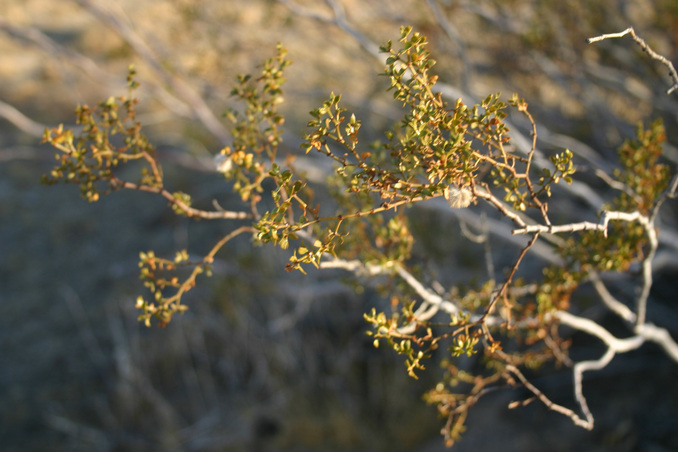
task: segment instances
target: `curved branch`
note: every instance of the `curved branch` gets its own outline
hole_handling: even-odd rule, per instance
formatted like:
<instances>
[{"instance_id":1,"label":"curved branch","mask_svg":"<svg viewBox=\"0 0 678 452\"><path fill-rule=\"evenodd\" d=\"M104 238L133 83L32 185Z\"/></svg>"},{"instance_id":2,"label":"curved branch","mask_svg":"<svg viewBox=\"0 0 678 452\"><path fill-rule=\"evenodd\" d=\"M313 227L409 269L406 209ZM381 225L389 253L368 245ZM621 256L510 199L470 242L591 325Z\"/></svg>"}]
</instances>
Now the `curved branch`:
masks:
<instances>
[{"instance_id":1,"label":"curved branch","mask_svg":"<svg viewBox=\"0 0 678 452\"><path fill-rule=\"evenodd\" d=\"M19 129L32 136L41 138L46 128L46 126L35 121L26 116L21 112L11 105L0 100L0 117L3 117Z\"/></svg>"},{"instance_id":2,"label":"curved branch","mask_svg":"<svg viewBox=\"0 0 678 452\"><path fill-rule=\"evenodd\" d=\"M590 44L607 39L614 38L620 38L628 34L631 35L632 38L641 48L645 52L652 58L660 62L669 69L669 75L672 79L674 84L665 92L669 95L678 88L678 74L672 62L663 56L655 52L643 39L636 35L633 27L630 27L623 31L616 33L605 34L587 39L586 42Z\"/></svg>"},{"instance_id":3,"label":"curved branch","mask_svg":"<svg viewBox=\"0 0 678 452\"><path fill-rule=\"evenodd\" d=\"M142 185L126 181L114 181L114 185L123 188L142 191L159 194L168 200L171 204L175 205L180 209L185 212L187 216L205 219L249 219L253 218L252 214L246 212L226 211L222 210L214 211L207 211L193 208L179 200L171 193L165 189L146 185Z\"/></svg>"}]
</instances>

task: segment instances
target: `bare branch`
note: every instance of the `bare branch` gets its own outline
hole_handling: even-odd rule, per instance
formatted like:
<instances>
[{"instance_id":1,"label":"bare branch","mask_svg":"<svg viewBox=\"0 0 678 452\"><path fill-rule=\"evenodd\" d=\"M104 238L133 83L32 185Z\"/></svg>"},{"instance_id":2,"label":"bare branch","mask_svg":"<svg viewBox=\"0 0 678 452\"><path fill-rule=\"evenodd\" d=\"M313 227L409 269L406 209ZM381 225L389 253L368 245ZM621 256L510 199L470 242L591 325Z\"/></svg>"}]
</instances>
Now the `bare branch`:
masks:
<instances>
[{"instance_id":1,"label":"bare branch","mask_svg":"<svg viewBox=\"0 0 678 452\"><path fill-rule=\"evenodd\" d=\"M629 33L635 42L640 46L642 50L650 55L650 57L664 64L669 70L669 76L673 79L673 84L665 93L670 94L678 88L678 74L672 62L663 56L655 52L643 39L636 35L636 34L632 26L621 32L615 33L605 34L587 39L586 42L590 44L607 39L623 37Z\"/></svg>"},{"instance_id":2,"label":"bare branch","mask_svg":"<svg viewBox=\"0 0 678 452\"><path fill-rule=\"evenodd\" d=\"M582 222L563 225L529 225L522 228L513 230L513 234L542 233L546 233L553 234L565 232L573 232L585 230L595 230L603 232L604 236L607 237L607 228L610 220L617 220L630 222L638 220L644 226L649 225L649 219L637 211L631 213L615 211L603 211L600 223L594 223L586 221Z\"/></svg>"},{"instance_id":3,"label":"bare branch","mask_svg":"<svg viewBox=\"0 0 678 452\"><path fill-rule=\"evenodd\" d=\"M444 12L438 4L437 0L426 0L437 22L449 38L457 46L459 57L462 63L463 68L461 72L462 76L461 86L464 91L469 91L469 71L470 63L467 56L464 43L451 22L447 18Z\"/></svg>"},{"instance_id":4,"label":"bare branch","mask_svg":"<svg viewBox=\"0 0 678 452\"><path fill-rule=\"evenodd\" d=\"M34 44L50 56L60 58L79 69L81 73L85 74L95 80L100 86L105 83L113 85L118 81L117 77L112 77L110 73L100 68L96 62L84 55L64 46L53 40L47 35L35 28L24 25L20 26L8 22L0 16L0 29L13 38ZM184 117L191 115L191 108L182 101L178 99L164 88L150 84L150 88L163 104L176 115Z\"/></svg>"},{"instance_id":5,"label":"bare branch","mask_svg":"<svg viewBox=\"0 0 678 452\"><path fill-rule=\"evenodd\" d=\"M635 336L623 339L619 339L614 336L602 326L590 319L577 316L565 311L557 311L552 314L556 318L563 324L571 327L575 329L595 336L602 340L609 348L615 352L624 353L640 347L645 339L641 336Z\"/></svg>"},{"instance_id":6,"label":"bare branch","mask_svg":"<svg viewBox=\"0 0 678 452\"><path fill-rule=\"evenodd\" d=\"M167 70L158 59L143 39L124 21L111 12L106 11L94 0L74 0L116 31L158 75L170 87L188 104L196 116L211 133L224 143L228 142L229 136L225 128L206 103L187 83Z\"/></svg>"},{"instance_id":7,"label":"bare branch","mask_svg":"<svg viewBox=\"0 0 678 452\"><path fill-rule=\"evenodd\" d=\"M575 396L586 419L589 426L587 429L591 430L594 425L594 418L588 406L587 401L583 393L583 371L598 370L602 369L608 365L614 357L615 354L613 348L608 348L601 358L594 360L584 361L576 363L573 369L574 377L574 386Z\"/></svg>"},{"instance_id":8,"label":"bare branch","mask_svg":"<svg viewBox=\"0 0 678 452\"><path fill-rule=\"evenodd\" d=\"M476 234L469 229L469 227L464 219L460 217L459 222L462 234L470 241L478 244L482 244L485 252L485 262L489 279L494 279L495 275L495 270L491 244L489 238L490 237L487 219L487 215L484 210L481 214L481 233Z\"/></svg>"},{"instance_id":9,"label":"bare branch","mask_svg":"<svg viewBox=\"0 0 678 452\"><path fill-rule=\"evenodd\" d=\"M600 370L609 364L616 353L624 353L638 348L644 343L645 339L643 336L635 336L624 339L618 339L600 325L589 319L576 316L565 311L557 311L552 315L561 321L560 322L577 330L582 331L595 336L602 340L608 348L604 355L597 360L583 361L574 365L574 388L576 398L587 420L585 427L589 430L593 428L594 419L588 407L582 388L583 372L591 370Z\"/></svg>"},{"instance_id":10,"label":"bare branch","mask_svg":"<svg viewBox=\"0 0 678 452\"><path fill-rule=\"evenodd\" d=\"M573 411L567 408L553 402L541 392L538 388L531 384L518 368L510 364L505 368L517 377L525 387L533 393L548 408L572 419L573 423L588 430L592 430L594 424L588 420L584 420ZM511 408L517 406L515 401L508 406Z\"/></svg>"},{"instance_id":11,"label":"bare branch","mask_svg":"<svg viewBox=\"0 0 678 452\"><path fill-rule=\"evenodd\" d=\"M633 323L636 321L637 317L633 311L617 299L610 293L598 274L593 271L589 273L589 277L596 291L605 305L612 311L628 322Z\"/></svg>"},{"instance_id":12,"label":"bare branch","mask_svg":"<svg viewBox=\"0 0 678 452\"><path fill-rule=\"evenodd\" d=\"M502 214L516 223L523 228L528 227L526 221L522 218L520 214L507 207L503 202L493 195L485 183L481 186L477 185L473 187L473 195L479 198L484 199L497 208ZM537 232L536 230L531 232Z\"/></svg>"},{"instance_id":13,"label":"bare branch","mask_svg":"<svg viewBox=\"0 0 678 452\"><path fill-rule=\"evenodd\" d=\"M0 15L0 29L13 38L36 45L52 56L57 57L62 57L71 62L85 73L91 76L96 80L100 82L104 80L111 80L110 74L100 68L94 61L71 49L64 47L36 28L24 25L20 26L9 22Z\"/></svg>"},{"instance_id":14,"label":"bare branch","mask_svg":"<svg viewBox=\"0 0 678 452\"><path fill-rule=\"evenodd\" d=\"M381 274L389 275L394 273L401 277L422 299L422 303L414 314L418 321L424 321L429 320L441 310L453 315L457 314L461 311L453 302L446 300L432 290L427 288L412 275L400 265L396 264L386 266L382 266L371 264L365 264L356 260L351 261L336 258L320 263L320 268L339 268L350 271L360 276L375 276ZM402 334L410 334L416 329L416 322L412 323L399 329L398 332Z\"/></svg>"},{"instance_id":15,"label":"bare branch","mask_svg":"<svg viewBox=\"0 0 678 452\"><path fill-rule=\"evenodd\" d=\"M384 59L380 54L379 50L379 46L365 36L349 23L346 17L344 9L340 2L333 0L325 0L328 5L333 9L334 17L329 17L304 8L289 0L277 0L296 14L301 16L308 17L321 22L333 24L349 34L370 54L383 63Z\"/></svg>"},{"instance_id":16,"label":"bare branch","mask_svg":"<svg viewBox=\"0 0 678 452\"><path fill-rule=\"evenodd\" d=\"M169 201L171 204L175 205L180 209L185 212L187 216L197 218L218 220L225 219L241 220L246 219L252 219L251 213L240 211L227 211L221 210L211 211L207 211L191 207L175 197L174 195L165 189L146 185L142 185L126 181L115 180L114 185L128 189L149 192L159 194Z\"/></svg>"},{"instance_id":17,"label":"bare branch","mask_svg":"<svg viewBox=\"0 0 678 452\"><path fill-rule=\"evenodd\" d=\"M647 304L653 282L653 272L652 263L658 247L657 233L653 224L648 221L642 223L648 237L649 245L649 249L642 262L642 268L643 282L641 292L638 297L636 305L636 315L637 313L636 325L642 325L645 323Z\"/></svg>"},{"instance_id":18,"label":"bare branch","mask_svg":"<svg viewBox=\"0 0 678 452\"><path fill-rule=\"evenodd\" d=\"M529 225L522 228L513 230L513 235L535 233L535 232L553 234L567 232L573 232L585 230L597 230L606 233L607 227L599 223L595 223L584 221L585 222L574 223L563 225Z\"/></svg>"},{"instance_id":19,"label":"bare branch","mask_svg":"<svg viewBox=\"0 0 678 452\"><path fill-rule=\"evenodd\" d=\"M650 214L650 223L654 223L654 221L658 214L661 206L667 199L676 197L676 192L678 189L678 173L673 176L673 177L668 186L664 191L657 199L654 205Z\"/></svg>"},{"instance_id":20,"label":"bare branch","mask_svg":"<svg viewBox=\"0 0 678 452\"><path fill-rule=\"evenodd\" d=\"M596 168L594 171L595 175L601 179L606 183L612 188L625 193L635 201L639 203L641 202L641 197L632 190L625 184L613 179L609 174L602 170Z\"/></svg>"},{"instance_id":21,"label":"bare branch","mask_svg":"<svg viewBox=\"0 0 678 452\"><path fill-rule=\"evenodd\" d=\"M0 100L0 117L3 117L14 125L19 129L26 133L35 137L42 137L44 131L47 127L29 118L14 107Z\"/></svg>"},{"instance_id":22,"label":"bare branch","mask_svg":"<svg viewBox=\"0 0 678 452\"><path fill-rule=\"evenodd\" d=\"M676 342L665 328L658 327L653 324L646 323L636 327L635 332L643 337L647 340L654 342L661 346L665 351L674 361L678 363L678 345Z\"/></svg>"},{"instance_id":23,"label":"bare branch","mask_svg":"<svg viewBox=\"0 0 678 452\"><path fill-rule=\"evenodd\" d=\"M535 243L539 237L539 232L533 235L530 241L521 251L513 266L511 268L507 277L499 290L497 291L480 320L483 321L490 315L497 301L503 297L506 303L508 303L507 299L508 289L519 266L526 254Z\"/></svg>"}]
</instances>

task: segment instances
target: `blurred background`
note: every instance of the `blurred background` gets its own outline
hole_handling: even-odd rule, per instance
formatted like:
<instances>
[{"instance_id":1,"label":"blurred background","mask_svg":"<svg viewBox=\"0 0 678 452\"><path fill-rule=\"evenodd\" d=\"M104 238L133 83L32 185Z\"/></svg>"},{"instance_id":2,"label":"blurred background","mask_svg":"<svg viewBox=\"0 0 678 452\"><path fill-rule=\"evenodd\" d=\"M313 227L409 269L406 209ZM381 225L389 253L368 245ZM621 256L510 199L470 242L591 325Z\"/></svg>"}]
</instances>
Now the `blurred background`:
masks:
<instances>
[{"instance_id":1,"label":"blurred background","mask_svg":"<svg viewBox=\"0 0 678 452\"><path fill-rule=\"evenodd\" d=\"M40 186L40 176L51 169L54 151L39 143L45 126L73 125L75 107L126 93L127 65L135 64L141 84L139 118L156 147L172 189L188 191L199 204L234 202L211 160L230 139L223 112L234 105L229 95L237 73L254 73L282 41L294 63L287 71L285 150L296 153L310 111L334 90L363 123L364 142L375 139L401 116L391 99L378 46L388 40L398 41L400 25L410 25L427 36L448 101L461 97L468 105L495 92L525 97L538 124L540 150L549 153L568 147L575 152L582 179L605 201L614 196L592 171L614 169L616 148L633 134L636 124L663 118L667 128L666 159L677 164L678 97L665 95L672 83L664 66L644 55L629 37L588 45L585 38L632 27L659 53L678 62L678 4L673 0L574 0L554 2L535 0L376 0L231 0L3 0L0 4L0 451L441 451L440 418L420 398L437 376L434 362L430 374L417 382L407 377L402 360L391 351L373 349L362 314L383 300L368 287L357 293L342 273L285 274L287 254L270 248L252 248L247 239L231 242L218 257L213 278L203 280L185 299L191 310L164 328L147 328L137 323L133 300L144 291L137 275L138 252L152 249L167 257L183 247L196 256L204 252L233 225L176 217L161 199L137 193L117 192L92 205L80 199L77 186ZM487 395L470 414L467 433L454 450L553 451L585 450L654 451L678 450L678 368L658 348L646 347L618 358L604 371L586 374L584 387L597 427L589 433L537 403L509 412L507 402L526 397L520 391ZM417 229L429 238L417 246L421 256L445 274L483 275L482 249L461 243L458 217L433 207L417 211ZM649 319L678 334L675 211L661 219L666 249L660 254ZM552 369L533 381L556 401L574 408L570 370ZM573 358L597 357L605 350L595 340L574 335ZM564 201L557 208L578 219L595 219L595 212L583 203ZM621 336L629 332L596 309L590 313ZM495 249L517 247L496 234ZM528 134L527 124L514 117L515 130Z\"/></svg>"}]
</instances>

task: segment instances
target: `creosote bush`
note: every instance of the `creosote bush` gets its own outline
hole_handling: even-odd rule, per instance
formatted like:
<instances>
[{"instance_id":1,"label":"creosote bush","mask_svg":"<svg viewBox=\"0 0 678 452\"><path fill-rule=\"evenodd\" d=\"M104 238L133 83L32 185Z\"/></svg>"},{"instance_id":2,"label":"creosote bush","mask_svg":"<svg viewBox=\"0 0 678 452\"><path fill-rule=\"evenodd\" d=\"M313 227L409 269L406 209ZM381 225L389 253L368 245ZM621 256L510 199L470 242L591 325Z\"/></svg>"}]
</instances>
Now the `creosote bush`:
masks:
<instances>
[{"instance_id":1,"label":"creosote bush","mask_svg":"<svg viewBox=\"0 0 678 452\"><path fill-rule=\"evenodd\" d=\"M459 438L469 409L485 394L498 388L524 386L549 408L570 417L574 423L590 430L594 423L581 390L582 372L603 367L618 352L628 351L648 340L664 344L668 354L676 359L674 343L666 331L645 322L645 307L651 284L651 260L658 246L654 221L664 200L674 195L678 183L673 170L660 161L665 131L660 121L638 128L637 136L619 148L619 169L607 177L620 196L602 208L600 223L581 221L557 226L551 219L550 196L572 181L575 173L574 155L567 148L544 159L536 148L537 129L526 102L515 95L506 101L492 93L476 105L446 101L436 88L437 79L425 37L404 26L398 44L387 43L380 49L386 56L384 74L395 102L402 108L402 119L386 132L382 141L366 144L361 141L361 120L341 106L341 95L333 94L311 113L301 151L331 159L334 169L327 182L334 196L334 203L315 201L313 188L295 168L295 156L279 156L284 118L278 108L283 102L284 71L290 63L281 45L256 77L240 75L232 94L245 108L228 110L225 116L232 125L232 143L217 154L215 164L242 202L242 210L204 210L193 207L190 194L172 190L134 112L136 107L134 70L130 68L128 95L103 101L95 108L81 106L76 110L80 133L61 127L46 131L44 139L58 150L56 168L43 179L48 184L63 182L78 184L84 198L92 202L117 189L132 189L163 196L176 214L196 219L229 221L233 226L206 255L194 261L186 250L178 250L174 258L161 258L152 251L140 252L140 276L151 295L138 296L139 320L150 326L154 317L163 327L188 307L181 301L203 273L210 276L213 259L226 243L240 235L248 235L254 243L269 244L290 251L286 270L304 272L308 267L345 269L378 288L390 301L391 310L373 309L365 315L375 347L387 346L403 356L407 373L416 379L433 355L443 356L443 378L424 397L445 419L443 433L448 446ZM525 236L524 245L508 267L473 286L452 287L438 293L422 284L422 270L414 265L414 237L407 213L410 206L443 197L451 209L474 209L485 203ZM575 391L581 414L552 402L525 378L521 369L535 369L549 361L574 368ZM618 340L591 321L570 312L579 286L592 282L604 304L628 322L638 341ZM567 355L569 343L558 334L561 323L600 337L612 351L599 360L573 364ZM632 265L642 266L644 279L633 310L611 297L599 275L604 272L627 272ZM558 261L538 274L518 276L519 268L538 240L552 247ZM515 145L506 119L509 109L523 115L531 126L532 144L527 151ZM482 369L467 369L460 364L460 356L481 356ZM119 169L127 164L139 171L136 179L123 179Z\"/></svg>"}]
</instances>

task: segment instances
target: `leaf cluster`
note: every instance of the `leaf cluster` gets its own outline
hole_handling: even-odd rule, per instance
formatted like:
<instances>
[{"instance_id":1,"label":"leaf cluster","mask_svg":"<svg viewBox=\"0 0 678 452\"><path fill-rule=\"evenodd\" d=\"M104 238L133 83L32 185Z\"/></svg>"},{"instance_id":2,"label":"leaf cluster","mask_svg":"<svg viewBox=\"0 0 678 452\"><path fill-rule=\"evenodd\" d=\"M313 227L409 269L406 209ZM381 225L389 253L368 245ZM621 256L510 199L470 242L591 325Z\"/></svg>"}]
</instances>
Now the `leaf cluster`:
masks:
<instances>
[{"instance_id":1,"label":"leaf cluster","mask_svg":"<svg viewBox=\"0 0 678 452\"><path fill-rule=\"evenodd\" d=\"M192 261L184 249L173 259L158 258L152 250L140 254L140 276L152 297L138 297L139 319L149 326L153 317L164 325L186 308L181 297L195 286L198 274L210 274L213 259L225 244L240 234L250 234L255 242L289 250L288 271L341 263L385 276L381 289L390 299L391 312L374 309L365 315L375 347L385 343L404 358L407 373L415 379L426 367L426 360L443 355L444 377L426 397L447 420L443 433L451 445L463 431L468 409L489 391L517 384L507 366L535 368L552 359L566 361L567 343L560 338L550 312L569 309L571 295L591 271L623 271L642 257L647 238L643 226L633 223L614 223L605 237L598 231L584 231L562 241L559 251L566 265L549 267L530 282L516 276L518 268L541 234L536 231L498 282L494 278L433 293L418 282L422 272L412 262L415 237L405 208L442 196L453 209L472 207L482 202L521 227L538 222L550 227L548 200L559 181L570 183L575 172L572 152L566 149L549 157L550 167L535 167L536 127L526 102L515 94L505 103L499 94L491 94L475 105L446 101L436 87L437 79L425 36L403 26L398 44L388 42L380 48L387 56L383 74L394 100L402 109L402 119L386 130L381 141L365 145L360 134L362 122L342 105L340 94L332 93L317 109L312 109L301 149L332 160L335 169L328 181L335 202L314 204L314 189L294 167L294 157L280 155L284 118L279 108L284 101L284 71L289 65L284 47L278 46L276 56L266 61L258 77L240 75L231 94L243 108L227 110L225 116L232 126L233 142L221 150L215 160L216 168L230 184L244 205L240 211L207 211L194 208L189 193L167 191L158 159L135 118L134 71L129 72L130 96L102 101L96 108L78 107L77 118L83 129L79 135L62 127L45 132L45 140L59 150L56 167L44 181L77 183L87 200L99 200L100 185L107 185L105 193L124 187L164 196L176 214L194 218L248 221L222 237L205 256ZM613 175L624 189L610 207L617 210L650 214L669 182L669 169L659 161L665 129L656 122L619 148L621 167ZM525 116L532 127L532 147L525 153L514 147L506 120L509 108ZM137 159L143 163L138 181L122 180L116 168ZM485 368L462 371L457 364L462 357L477 359Z\"/></svg>"},{"instance_id":2,"label":"leaf cluster","mask_svg":"<svg viewBox=\"0 0 678 452\"><path fill-rule=\"evenodd\" d=\"M115 171L120 165L133 161L141 161L145 163L140 170L139 185L161 190L163 182L162 171L155 157L155 150L141 130L141 125L136 119L136 105L137 101L132 92L138 86L134 80L135 69L130 66L128 78L129 94L118 98L111 97L92 108L87 105L78 106L76 110L76 123L82 128L77 137L71 129L64 129L62 125L54 129L46 129L43 140L61 152L54 155L58 163L49 175L43 176L43 183L52 184L63 182L79 184L82 196L91 202L98 202L103 185L104 194L124 186Z\"/></svg>"}]
</instances>

